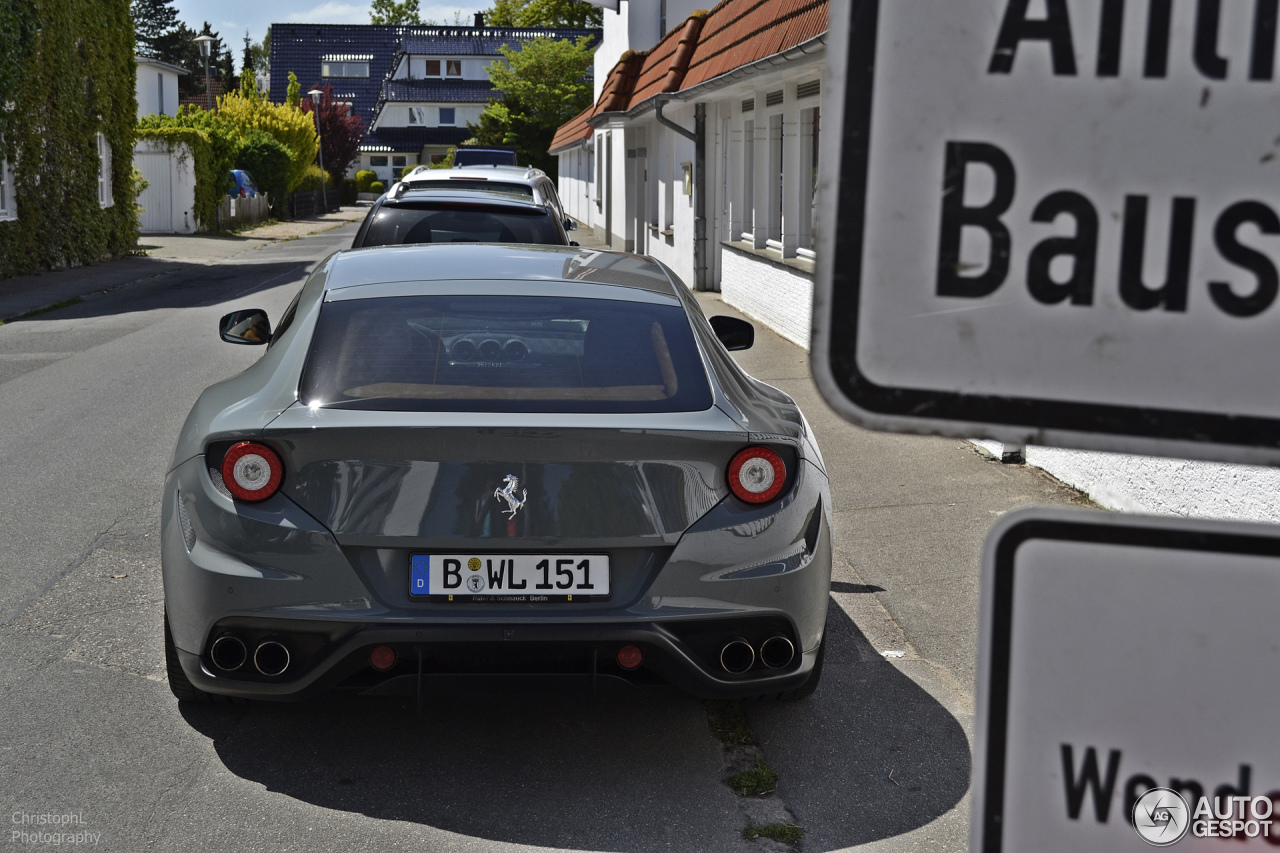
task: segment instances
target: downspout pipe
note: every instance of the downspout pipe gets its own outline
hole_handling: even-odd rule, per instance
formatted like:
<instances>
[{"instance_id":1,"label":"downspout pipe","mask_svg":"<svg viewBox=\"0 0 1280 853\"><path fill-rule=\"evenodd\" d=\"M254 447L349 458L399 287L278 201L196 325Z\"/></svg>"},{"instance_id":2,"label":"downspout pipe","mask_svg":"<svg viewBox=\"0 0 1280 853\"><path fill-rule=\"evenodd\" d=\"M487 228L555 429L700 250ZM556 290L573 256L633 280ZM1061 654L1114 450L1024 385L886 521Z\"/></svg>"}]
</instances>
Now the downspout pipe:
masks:
<instances>
[{"instance_id":1,"label":"downspout pipe","mask_svg":"<svg viewBox=\"0 0 1280 853\"><path fill-rule=\"evenodd\" d=\"M694 164L694 288L698 291L710 290L707 263L707 234L705 192L705 103L695 103L695 129L690 131L664 116L663 111L664 104L671 99L670 93L655 96L654 105L656 121L693 142L695 147Z\"/></svg>"}]
</instances>

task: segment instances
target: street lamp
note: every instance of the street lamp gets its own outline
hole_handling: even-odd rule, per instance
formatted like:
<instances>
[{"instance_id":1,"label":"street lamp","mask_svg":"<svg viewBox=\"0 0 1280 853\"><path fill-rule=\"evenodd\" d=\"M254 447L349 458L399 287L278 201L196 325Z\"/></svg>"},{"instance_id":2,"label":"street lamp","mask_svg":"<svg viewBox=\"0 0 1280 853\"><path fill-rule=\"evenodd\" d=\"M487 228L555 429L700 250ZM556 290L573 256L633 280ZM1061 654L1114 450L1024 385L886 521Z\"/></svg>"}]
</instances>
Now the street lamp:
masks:
<instances>
[{"instance_id":1,"label":"street lamp","mask_svg":"<svg viewBox=\"0 0 1280 853\"><path fill-rule=\"evenodd\" d=\"M216 40L213 36L202 35L194 39L199 45L201 55L204 60L206 88L206 103L208 112L212 112L212 95L210 83L210 77L209 62L211 51L211 43Z\"/></svg>"},{"instance_id":2,"label":"street lamp","mask_svg":"<svg viewBox=\"0 0 1280 853\"><path fill-rule=\"evenodd\" d=\"M327 212L327 192L323 160L323 143L319 112L320 104L323 93L320 89L312 89L307 93L312 100L319 145L318 154L322 177L322 212Z\"/></svg>"}]
</instances>

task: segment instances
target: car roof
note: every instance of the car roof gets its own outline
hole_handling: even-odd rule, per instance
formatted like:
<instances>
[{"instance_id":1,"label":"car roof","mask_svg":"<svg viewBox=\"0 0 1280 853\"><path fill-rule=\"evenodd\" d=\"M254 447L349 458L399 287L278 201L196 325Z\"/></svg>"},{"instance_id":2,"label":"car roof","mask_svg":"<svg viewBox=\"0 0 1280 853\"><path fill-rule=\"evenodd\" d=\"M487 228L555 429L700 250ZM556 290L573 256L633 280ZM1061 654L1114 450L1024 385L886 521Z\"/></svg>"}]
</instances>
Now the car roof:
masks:
<instances>
[{"instance_id":1,"label":"car roof","mask_svg":"<svg viewBox=\"0 0 1280 853\"><path fill-rule=\"evenodd\" d=\"M445 180L463 178L488 179L495 177L495 173L504 180L530 183L545 176L546 173L539 169L532 167L490 164L478 164L447 169L419 169L406 175L404 179L423 180Z\"/></svg>"},{"instance_id":2,"label":"car roof","mask_svg":"<svg viewBox=\"0 0 1280 853\"><path fill-rule=\"evenodd\" d=\"M383 200L383 206L408 206L432 203L461 204L483 204L490 207L501 207L518 208L523 211L535 210L546 211L546 207L538 203L531 197L508 192L481 190L450 190L446 188L436 189L409 189L389 195Z\"/></svg>"},{"instance_id":3,"label":"car roof","mask_svg":"<svg viewBox=\"0 0 1280 853\"><path fill-rule=\"evenodd\" d=\"M447 244L413 244L344 250L334 254L327 264L326 290L401 282L478 281L494 282L515 281L576 282L634 289L676 299L675 284L662 266L650 258L622 252L603 251L563 246L516 244L451 243Z\"/></svg>"}]
</instances>

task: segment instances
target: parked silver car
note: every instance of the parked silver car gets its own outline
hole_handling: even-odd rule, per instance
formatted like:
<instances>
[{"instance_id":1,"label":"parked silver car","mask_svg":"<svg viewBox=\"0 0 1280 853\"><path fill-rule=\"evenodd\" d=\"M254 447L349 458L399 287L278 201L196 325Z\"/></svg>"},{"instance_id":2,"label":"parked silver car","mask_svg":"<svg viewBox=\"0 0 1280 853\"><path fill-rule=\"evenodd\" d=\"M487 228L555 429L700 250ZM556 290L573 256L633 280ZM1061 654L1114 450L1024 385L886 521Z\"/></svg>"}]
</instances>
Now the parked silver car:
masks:
<instances>
[{"instance_id":1,"label":"parked silver car","mask_svg":"<svg viewBox=\"0 0 1280 853\"><path fill-rule=\"evenodd\" d=\"M163 494L162 546L169 681L178 699L201 700L216 695L286 699L333 687L371 694L448 692L495 687L606 690L672 685L706 697L803 695L820 679L831 566L831 504L823 459L794 400L744 373L725 350L751 346L753 327L739 318L706 317L682 283L662 264L633 255L548 246L438 244L341 251L319 264L273 330L261 310L234 311L221 322L223 340L266 347L256 365L202 393L183 426Z\"/></svg>"},{"instance_id":2,"label":"parked silver car","mask_svg":"<svg viewBox=\"0 0 1280 853\"><path fill-rule=\"evenodd\" d=\"M536 203L552 209L567 231L575 230L578 224L565 214L554 183L546 173L538 169L530 167L495 165L478 165L449 169L434 169L420 165L389 188L388 197L411 190L437 190L498 192L518 195L530 198Z\"/></svg>"}]
</instances>

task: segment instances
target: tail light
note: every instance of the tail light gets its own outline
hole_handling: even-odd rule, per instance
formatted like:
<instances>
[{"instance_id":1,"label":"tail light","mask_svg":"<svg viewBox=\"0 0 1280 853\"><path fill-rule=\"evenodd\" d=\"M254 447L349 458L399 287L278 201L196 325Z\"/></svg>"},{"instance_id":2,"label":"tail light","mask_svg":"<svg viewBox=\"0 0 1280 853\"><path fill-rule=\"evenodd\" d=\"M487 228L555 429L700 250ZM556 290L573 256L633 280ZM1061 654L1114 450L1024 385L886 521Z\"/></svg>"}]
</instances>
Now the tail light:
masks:
<instances>
[{"instance_id":1,"label":"tail light","mask_svg":"<svg viewBox=\"0 0 1280 853\"><path fill-rule=\"evenodd\" d=\"M758 446L745 448L734 456L729 465L728 474L729 487L735 496L748 503L761 504L772 500L782 492L786 482L786 467L780 456L770 449Z\"/></svg>"},{"instance_id":2,"label":"tail light","mask_svg":"<svg viewBox=\"0 0 1280 853\"><path fill-rule=\"evenodd\" d=\"M278 491L283 475L283 466L279 457L272 449L259 443L244 441L234 445L226 452L221 468L223 481L234 497L246 501L255 502L265 500Z\"/></svg>"}]
</instances>

